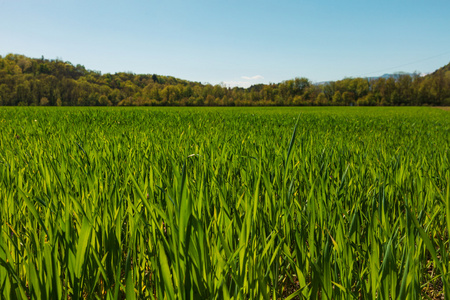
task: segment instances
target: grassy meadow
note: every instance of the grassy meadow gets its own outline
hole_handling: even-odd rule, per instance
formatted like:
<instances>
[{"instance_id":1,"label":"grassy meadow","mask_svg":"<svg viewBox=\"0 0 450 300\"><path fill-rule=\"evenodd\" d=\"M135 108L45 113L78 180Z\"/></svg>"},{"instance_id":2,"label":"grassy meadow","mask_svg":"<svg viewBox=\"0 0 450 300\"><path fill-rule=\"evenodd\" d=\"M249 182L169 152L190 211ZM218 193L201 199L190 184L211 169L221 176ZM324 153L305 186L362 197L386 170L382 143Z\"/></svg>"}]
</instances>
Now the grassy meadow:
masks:
<instances>
[{"instance_id":1,"label":"grassy meadow","mask_svg":"<svg viewBox=\"0 0 450 300\"><path fill-rule=\"evenodd\" d=\"M432 108L400 107L362 108L358 107L252 108L49 108L0 108L0 294L2 299L350 299L434 299L450 293L450 112Z\"/></svg>"}]
</instances>

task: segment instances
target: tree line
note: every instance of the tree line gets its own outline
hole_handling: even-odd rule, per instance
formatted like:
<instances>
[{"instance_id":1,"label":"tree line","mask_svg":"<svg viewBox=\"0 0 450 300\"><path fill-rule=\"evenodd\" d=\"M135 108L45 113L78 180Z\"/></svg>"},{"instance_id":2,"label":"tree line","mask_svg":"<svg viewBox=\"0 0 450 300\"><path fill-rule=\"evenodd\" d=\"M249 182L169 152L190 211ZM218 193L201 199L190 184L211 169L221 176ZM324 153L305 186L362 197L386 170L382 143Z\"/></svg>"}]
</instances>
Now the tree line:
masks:
<instances>
[{"instance_id":1,"label":"tree line","mask_svg":"<svg viewBox=\"0 0 450 300\"><path fill-rule=\"evenodd\" d=\"M21 105L26 106L140 106L231 106L274 105L285 106L294 105L298 106L327 105L357 105L386 106L417 105L450 106L450 64L426 76L402 74L387 78L347 78L337 81L315 84L306 78L297 78L277 83L255 85L245 88L206 84L153 74L142 75L126 72L102 74L97 71L88 70L82 65L74 65L67 61L31 58L21 55L9 54L4 57L0 56L0 105L7 106Z\"/></svg>"}]
</instances>

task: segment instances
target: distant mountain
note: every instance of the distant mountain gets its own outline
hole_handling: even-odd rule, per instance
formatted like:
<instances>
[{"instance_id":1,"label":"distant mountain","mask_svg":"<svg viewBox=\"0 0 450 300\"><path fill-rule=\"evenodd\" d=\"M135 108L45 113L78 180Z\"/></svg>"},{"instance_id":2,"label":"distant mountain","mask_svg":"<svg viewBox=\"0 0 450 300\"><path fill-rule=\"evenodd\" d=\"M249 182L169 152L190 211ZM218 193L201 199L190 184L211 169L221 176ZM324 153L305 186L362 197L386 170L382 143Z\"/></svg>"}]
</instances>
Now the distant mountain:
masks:
<instances>
[{"instance_id":1,"label":"distant mountain","mask_svg":"<svg viewBox=\"0 0 450 300\"><path fill-rule=\"evenodd\" d=\"M389 74L387 73L380 76L374 77L368 77L368 79L372 79L385 78L385 79L392 78L397 79L404 75L413 76L415 75L415 73L397 72L395 73Z\"/></svg>"},{"instance_id":2,"label":"distant mountain","mask_svg":"<svg viewBox=\"0 0 450 300\"><path fill-rule=\"evenodd\" d=\"M380 78L386 78L384 79L392 78L397 79L401 77L399 76L406 75L412 76L415 74L411 73L399 72L398 73L388 74L387 73L380 76L368 77L362 77L365 79L372 80L376 80ZM325 85L336 81L323 81L321 82L314 83L317 85ZM357 78L362 78L360 77L354 77Z\"/></svg>"},{"instance_id":3,"label":"distant mountain","mask_svg":"<svg viewBox=\"0 0 450 300\"><path fill-rule=\"evenodd\" d=\"M413 77L417 75L419 75L419 77L426 77L435 76L438 74L445 74L450 71L450 63L438 69L433 72L425 73L414 73L398 72L390 74L383 74L382 76L374 77L369 77L367 78L371 79L386 78L384 79L392 78L397 79L401 76L403 75L407 75Z\"/></svg>"}]
</instances>

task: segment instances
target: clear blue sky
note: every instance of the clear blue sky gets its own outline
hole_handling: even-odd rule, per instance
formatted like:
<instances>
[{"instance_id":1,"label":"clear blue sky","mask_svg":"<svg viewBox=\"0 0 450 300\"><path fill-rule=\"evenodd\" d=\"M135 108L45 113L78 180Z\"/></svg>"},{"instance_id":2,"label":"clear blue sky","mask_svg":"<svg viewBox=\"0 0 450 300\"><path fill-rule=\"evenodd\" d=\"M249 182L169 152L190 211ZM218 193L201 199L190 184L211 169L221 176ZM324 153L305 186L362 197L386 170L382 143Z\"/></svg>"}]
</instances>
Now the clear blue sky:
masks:
<instances>
[{"instance_id":1,"label":"clear blue sky","mask_svg":"<svg viewBox=\"0 0 450 300\"><path fill-rule=\"evenodd\" d=\"M22 0L0 0L0 55L15 53L33 57L58 58L106 73L125 71L175 76L179 78L216 84L222 82L232 85L276 82L297 77L306 77L315 82L341 79L345 77L372 76L399 71L428 73L450 62L450 1L420 0L386 0L268 1L264 0L254 1L215 0L201 1L150 1Z\"/></svg>"}]
</instances>

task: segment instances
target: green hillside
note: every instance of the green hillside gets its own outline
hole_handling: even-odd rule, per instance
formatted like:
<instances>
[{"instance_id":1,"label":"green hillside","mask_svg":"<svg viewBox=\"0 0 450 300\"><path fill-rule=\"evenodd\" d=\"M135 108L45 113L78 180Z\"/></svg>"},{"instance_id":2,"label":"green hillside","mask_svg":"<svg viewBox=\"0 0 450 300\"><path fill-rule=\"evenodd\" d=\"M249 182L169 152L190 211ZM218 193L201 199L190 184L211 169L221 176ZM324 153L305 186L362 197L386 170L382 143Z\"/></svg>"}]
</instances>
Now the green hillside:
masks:
<instances>
[{"instance_id":1,"label":"green hillside","mask_svg":"<svg viewBox=\"0 0 450 300\"><path fill-rule=\"evenodd\" d=\"M98 71L89 70L79 64L75 65L58 59L54 60L31 58L21 55L9 54L0 58L0 105L7 106L23 105L60 106L125 106L132 105L141 106L145 105L158 106L243 106L262 105L266 106L277 105L281 106L302 105L369 105L373 106L432 105L450 105L450 64L425 77L405 74L392 78L348 78L338 81L321 84L314 84L306 78L297 78L274 84L258 84L246 89L238 87L233 88L222 85L204 84L156 74L136 74L123 72L112 74L102 74Z\"/></svg>"}]
</instances>

